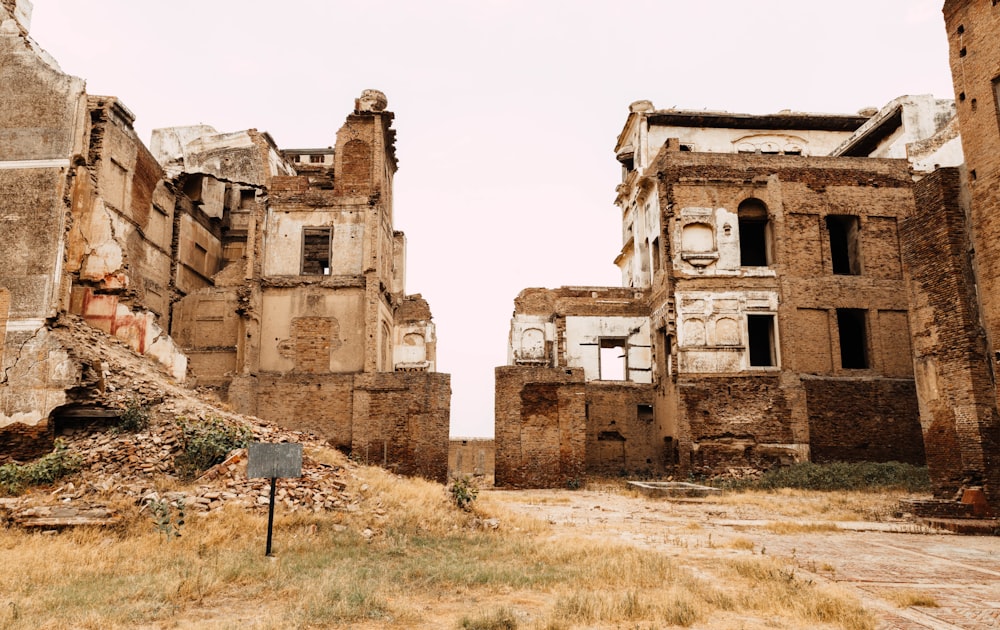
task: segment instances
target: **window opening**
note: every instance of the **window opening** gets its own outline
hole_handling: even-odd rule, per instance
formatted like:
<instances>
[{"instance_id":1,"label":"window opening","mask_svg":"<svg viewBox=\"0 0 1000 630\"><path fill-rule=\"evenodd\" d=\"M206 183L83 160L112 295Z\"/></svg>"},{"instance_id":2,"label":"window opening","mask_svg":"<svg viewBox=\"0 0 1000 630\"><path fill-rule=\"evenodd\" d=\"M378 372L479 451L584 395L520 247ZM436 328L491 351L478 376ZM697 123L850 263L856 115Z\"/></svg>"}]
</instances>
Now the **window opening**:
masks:
<instances>
[{"instance_id":1,"label":"window opening","mask_svg":"<svg viewBox=\"0 0 1000 630\"><path fill-rule=\"evenodd\" d=\"M303 248L302 275L330 275L330 256L332 228L303 228Z\"/></svg>"},{"instance_id":2,"label":"window opening","mask_svg":"<svg viewBox=\"0 0 1000 630\"><path fill-rule=\"evenodd\" d=\"M654 417L654 413L653 406L648 404L637 404L637 420L648 423L653 421Z\"/></svg>"},{"instance_id":3,"label":"window opening","mask_svg":"<svg viewBox=\"0 0 1000 630\"><path fill-rule=\"evenodd\" d=\"M672 335L666 332L666 329L663 329L664 335L663 337L664 341L665 369L666 373L668 376L673 374L672 351L673 340Z\"/></svg>"},{"instance_id":4,"label":"window opening","mask_svg":"<svg viewBox=\"0 0 1000 630\"><path fill-rule=\"evenodd\" d=\"M865 369L869 367L867 342L866 321L866 311L862 309L837 309L837 318L839 334L841 359L841 366L845 369Z\"/></svg>"},{"instance_id":5,"label":"window opening","mask_svg":"<svg viewBox=\"0 0 1000 630\"><path fill-rule=\"evenodd\" d=\"M602 338L599 345L600 349L599 364L599 380L623 381L627 380L626 341L620 338Z\"/></svg>"},{"instance_id":6,"label":"window opening","mask_svg":"<svg viewBox=\"0 0 1000 630\"><path fill-rule=\"evenodd\" d=\"M254 189L241 189L240 194L239 209L250 209L255 200L256 192Z\"/></svg>"},{"instance_id":7,"label":"window opening","mask_svg":"<svg viewBox=\"0 0 1000 630\"><path fill-rule=\"evenodd\" d=\"M320 154L310 154L309 159L310 163L316 164L317 163L324 163L325 159L324 160L324 155Z\"/></svg>"},{"instance_id":8,"label":"window opening","mask_svg":"<svg viewBox=\"0 0 1000 630\"><path fill-rule=\"evenodd\" d=\"M749 314L747 318L748 328L748 348L750 367L771 367L776 366L776 359L774 337L774 314Z\"/></svg>"},{"instance_id":9,"label":"window opening","mask_svg":"<svg viewBox=\"0 0 1000 630\"><path fill-rule=\"evenodd\" d=\"M843 275L861 275L859 239L859 224L858 217L845 215L828 215L826 219L830 240L832 268L834 274Z\"/></svg>"},{"instance_id":10,"label":"window opening","mask_svg":"<svg viewBox=\"0 0 1000 630\"><path fill-rule=\"evenodd\" d=\"M650 249L650 253L652 260L652 266L654 274L660 271L660 266L659 237L652 239Z\"/></svg>"},{"instance_id":11,"label":"window opening","mask_svg":"<svg viewBox=\"0 0 1000 630\"><path fill-rule=\"evenodd\" d=\"M740 247L741 266L769 266L771 262L768 213L765 204L757 199L747 199L738 206L739 237Z\"/></svg>"}]
</instances>

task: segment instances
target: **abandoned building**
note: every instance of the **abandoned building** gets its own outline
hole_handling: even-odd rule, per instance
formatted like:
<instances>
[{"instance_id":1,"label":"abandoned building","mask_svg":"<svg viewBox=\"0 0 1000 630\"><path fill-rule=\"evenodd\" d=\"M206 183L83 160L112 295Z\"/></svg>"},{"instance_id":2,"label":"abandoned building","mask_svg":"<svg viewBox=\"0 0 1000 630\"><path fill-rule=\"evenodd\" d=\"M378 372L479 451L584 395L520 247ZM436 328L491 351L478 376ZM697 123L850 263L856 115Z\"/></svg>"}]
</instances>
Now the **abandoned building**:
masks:
<instances>
[{"instance_id":1,"label":"abandoned building","mask_svg":"<svg viewBox=\"0 0 1000 630\"><path fill-rule=\"evenodd\" d=\"M914 95L857 115L782 113L767 116L655 109L649 101L634 102L614 150L624 173L615 198L621 214L623 247L614 262L622 271L622 288L588 287L525 290L517 297L510 333L508 366L497 369L496 479L499 485L562 485L582 474L689 474L803 461L925 461L910 339L909 307L899 228L914 211L914 182L936 167L961 163L953 102Z\"/></svg>"},{"instance_id":2,"label":"abandoned building","mask_svg":"<svg viewBox=\"0 0 1000 630\"><path fill-rule=\"evenodd\" d=\"M280 150L270 135L253 130L221 134L206 125L155 130L149 149L134 134L133 115L117 98L87 95L83 80L68 75L28 37L31 5L25 0L4 0L0 15L0 202L4 247L0 255L0 336L4 384L0 391L0 434L5 458L26 458L51 449L54 426L63 415L106 415L109 410L82 406L81 374L102 367L77 364L52 332L62 314L76 315L162 364L174 380L214 389L235 410L320 435L358 457L403 472L443 480L447 472L450 378L435 371L435 329L427 301L405 293L405 236L393 226L392 183L397 167L393 116L381 91L365 90L328 150Z\"/></svg>"},{"instance_id":3,"label":"abandoned building","mask_svg":"<svg viewBox=\"0 0 1000 630\"><path fill-rule=\"evenodd\" d=\"M1000 361L1000 250L997 211L1000 206L1000 2L980 0L947 0L943 7L964 163L952 168L942 168L915 184L917 213L904 226L905 259L911 276L910 291L915 372L928 465L937 496L962 496L962 506L975 515L1000 512L1000 416L998 412L996 372Z\"/></svg>"},{"instance_id":4,"label":"abandoned building","mask_svg":"<svg viewBox=\"0 0 1000 630\"><path fill-rule=\"evenodd\" d=\"M909 95L855 116L783 113L767 116L655 109L647 100L634 103L614 149L624 175L615 200L621 212L623 247L616 259L624 288L582 287L525 290L517 297L509 335L508 365L496 369L496 483L508 486L565 485L584 473L714 473L729 467L799 461L890 460L928 464L934 490L945 506L924 508L939 515L978 516L1000 513L1000 419L995 367L1000 363L1000 249L996 213L1000 200L1000 2L946 0L944 7L956 101Z\"/></svg>"}]
</instances>

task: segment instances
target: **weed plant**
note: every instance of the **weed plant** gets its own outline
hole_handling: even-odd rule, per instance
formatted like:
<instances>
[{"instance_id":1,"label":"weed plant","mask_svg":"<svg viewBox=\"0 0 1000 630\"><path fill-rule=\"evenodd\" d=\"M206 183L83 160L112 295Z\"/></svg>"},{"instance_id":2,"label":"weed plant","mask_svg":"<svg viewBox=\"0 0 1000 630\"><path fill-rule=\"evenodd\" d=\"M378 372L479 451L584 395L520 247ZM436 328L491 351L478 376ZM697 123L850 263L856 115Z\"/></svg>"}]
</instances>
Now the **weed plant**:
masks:
<instances>
[{"instance_id":1,"label":"weed plant","mask_svg":"<svg viewBox=\"0 0 1000 630\"><path fill-rule=\"evenodd\" d=\"M140 404L136 399L131 399L119 416L117 422L113 427L115 432L124 433L132 433L143 431L148 428L150 420L150 410L149 406Z\"/></svg>"},{"instance_id":2,"label":"weed plant","mask_svg":"<svg viewBox=\"0 0 1000 630\"><path fill-rule=\"evenodd\" d=\"M29 464L21 464L11 463L0 466L0 494L7 495L17 495L22 493L27 487L51 484L63 477L79 470L83 461L80 455L69 450L65 443L60 440L56 440L52 452Z\"/></svg>"},{"instance_id":3,"label":"weed plant","mask_svg":"<svg viewBox=\"0 0 1000 630\"><path fill-rule=\"evenodd\" d=\"M248 427L228 422L220 418L210 417L203 419L199 418L191 419L184 417L177 417L177 424L181 431L181 452L174 458L174 470L181 478L192 479L209 468L223 461L231 450L248 447L252 434Z\"/></svg>"},{"instance_id":4,"label":"weed plant","mask_svg":"<svg viewBox=\"0 0 1000 630\"><path fill-rule=\"evenodd\" d=\"M859 462L855 463L839 462L819 464L804 462L771 470L756 479L722 480L712 484L726 489L737 490L774 490L783 488L825 491L867 491L900 490L913 493L930 491L930 482L927 468L896 462L881 463L871 462Z\"/></svg>"}]
</instances>

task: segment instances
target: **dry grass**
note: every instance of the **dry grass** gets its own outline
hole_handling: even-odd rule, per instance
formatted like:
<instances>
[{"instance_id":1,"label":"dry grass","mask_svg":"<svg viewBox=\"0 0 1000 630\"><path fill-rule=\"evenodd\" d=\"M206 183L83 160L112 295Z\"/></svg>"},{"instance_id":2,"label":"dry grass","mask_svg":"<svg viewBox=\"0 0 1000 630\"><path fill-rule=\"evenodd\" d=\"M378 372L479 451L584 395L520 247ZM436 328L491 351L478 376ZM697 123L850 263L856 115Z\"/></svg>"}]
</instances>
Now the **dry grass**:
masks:
<instances>
[{"instance_id":1,"label":"dry grass","mask_svg":"<svg viewBox=\"0 0 1000 630\"><path fill-rule=\"evenodd\" d=\"M854 630L874 627L870 618L850 596L803 581L777 559L757 557L710 565L637 548L580 538L552 538L552 526L514 513L485 492L470 513L454 508L441 485L417 479L400 479L375 468L361 468L354 483L364 499L358 512L276 515L273 559L263 557L267 517L231 508L205 516L190 516L179 539L157 534L149 517L130 505L128 524L115 531L77 529L50 536L0 528L0 563L17 570L0 573L0 629L51 628L211 627L216 628L395 628L566 629L584 626L652 628L699 625L713 628L716 618L730 614L785 619L789 627L816 627L823 624ZM735 549L753 549L752 541L737 539L728 543ZM498 529L481 526L486 518L499 519Z\"/></svg>"},{"instance_id":2,"label":"dry grass","mask_svg":"<svg viewBox=\"0 0 1000 630\"><path fill-rule=\"evenodd\" d=\"M878 589L878 595L882 598L892 602L900 608L917 607L939 607L939 604L932 595L913 589Z\"/></svg>"},{"instance_id":3,"label":"dry grass","mask_svg":"<svg viewBox=\"0 0 1000 630\"><path fill-rule=\"evenodd\" d=\"M881 520L895 511L900 499L913 498L913 494L898 490L885 490L877 493L853 491L823 492L789 489L771 491L756 490L737 492L727 492L712 499L713 503L744 511L756 511L801 519L828 521L864 521Z\"/></svg>"}]
</instances>

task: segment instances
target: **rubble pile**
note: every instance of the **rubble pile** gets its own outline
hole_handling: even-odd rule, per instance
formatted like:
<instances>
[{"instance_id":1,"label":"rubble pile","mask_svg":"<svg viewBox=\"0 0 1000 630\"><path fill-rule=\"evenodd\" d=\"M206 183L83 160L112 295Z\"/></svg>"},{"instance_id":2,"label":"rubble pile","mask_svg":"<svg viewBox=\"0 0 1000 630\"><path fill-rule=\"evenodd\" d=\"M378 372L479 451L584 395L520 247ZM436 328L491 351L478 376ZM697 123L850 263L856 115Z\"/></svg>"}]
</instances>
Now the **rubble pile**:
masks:
<instances>
[{"instance_id":1,"label":"rubble pile","mask_svg":"<svg viewBox=\"0 0 1000 630\"><path fill-rule=\"evenodd\" d=\"M266 511L269 503L270 479L247 479L247 449L233 450L225 461L211 468L189 484L181 483L174 472L174 459L182 450L183 437L176 418L211 418L249 428L254 442L303 444L302 477L277 480L276 504L288 511L360 510L362 486L354 473L355 464L311 434L277 428L259 420L228 412L208 395L175 384L159 370L114 339L77 321L67 320L59 332L72 339L72 353L92 369L84 376L87 400L108 408L123 410L130 405L142 405L149 413L149 426L138 432L117 431L112 423L62 427L56 437L65 443L69 451L82 457L81 471L53 490L41 491L35 489L24 496L0 502L0 521L6 519L25 526L49 526L114 523L117 517L105 507L122 499L142 507L153 501L182 502L190 513L208 513L231 503L255 511ZM326 462L316 460L319 454Z\"/></svg>"}]
</instances>

